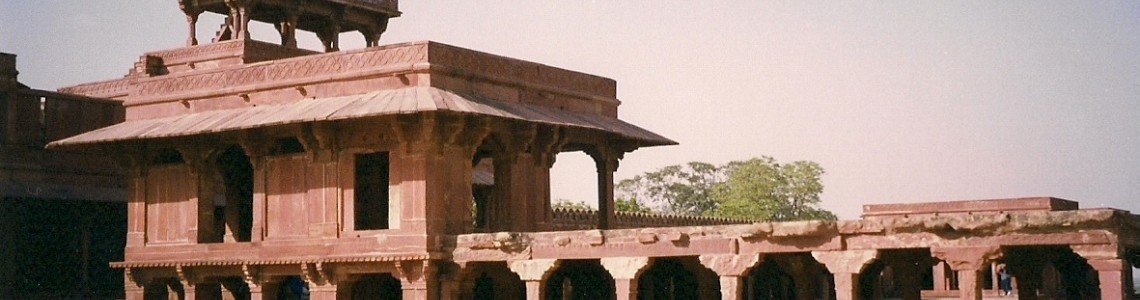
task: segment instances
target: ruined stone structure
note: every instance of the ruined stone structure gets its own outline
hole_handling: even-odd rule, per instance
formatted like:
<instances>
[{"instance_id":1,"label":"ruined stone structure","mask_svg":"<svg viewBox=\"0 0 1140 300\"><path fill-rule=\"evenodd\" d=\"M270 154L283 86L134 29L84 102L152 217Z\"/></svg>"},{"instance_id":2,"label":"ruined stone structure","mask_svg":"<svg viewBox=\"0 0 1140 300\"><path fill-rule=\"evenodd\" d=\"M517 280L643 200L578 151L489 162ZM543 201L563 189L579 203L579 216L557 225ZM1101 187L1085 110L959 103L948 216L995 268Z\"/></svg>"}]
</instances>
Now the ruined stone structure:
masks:
<instances>
[{"instance_id":1,"label":"ruined stone structure","mask_svg":"<svg viewBox=\"0 0 1140 300\"><path fill-rule=\"evenodd\" d=\"M190 28L188 47L144 54L125 78L60 89L66 93L119 100L126 107L125 122L53 142L50 147L75 151L97 151L117 157L127 172L129 196L124 260L112 265L124 271L126 299L287 299L304 294L313 299L831 299L949 297L977 299L992 291L992 268L1001 263L1014 273L1020 298L1125 299L1132 294L1130 267L1140 262L1140 217L1117 209L1078 210L1075 203L1053 197L930 204L867 206L860 220L682 226L646 218L620 224L613 210L613 173L624 154L643 147L675 144L671 140L620 120L614 80L432 42L378 46L377 41L391 17L399 16L396 1L330 0L181 0ZM558 152L584 151L596 161L599 209L589 224L559 225L550 207L549 171ZM213 43L200 45L194 38L197 16L204 11L229 15ZM281 31L281 43L251 41L245 29L250 20L275 23ZM297 49L294 34L297 29L317 32L325 44L326 54ZM339 52L335 32L361 31L370 48ZM654 222L655 227L623 228L639 222Z\"/></svg>"}]
</instances>

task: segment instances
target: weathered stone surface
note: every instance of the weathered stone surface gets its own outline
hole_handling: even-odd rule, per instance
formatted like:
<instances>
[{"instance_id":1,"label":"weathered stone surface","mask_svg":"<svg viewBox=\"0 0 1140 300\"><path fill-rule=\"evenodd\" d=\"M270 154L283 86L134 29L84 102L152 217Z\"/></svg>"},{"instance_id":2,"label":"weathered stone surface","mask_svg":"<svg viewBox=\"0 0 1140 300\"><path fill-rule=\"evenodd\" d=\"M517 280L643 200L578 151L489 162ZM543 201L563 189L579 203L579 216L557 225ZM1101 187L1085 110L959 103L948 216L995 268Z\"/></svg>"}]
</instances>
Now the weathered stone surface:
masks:
<instances>
[{"instance_id":1,"label":"weathered stone surface","mask_svg":"<svg viewBox=\"0 0 1140 300\"><path fill-rule=\"evenodd\" d=\"M773 230L771 235L775 237L817 236L822 235L834 234L838 232L834 222L822 221L796 221L794 222L789 222L773 223L772 226Z\"/></svg>"}]
</instances>

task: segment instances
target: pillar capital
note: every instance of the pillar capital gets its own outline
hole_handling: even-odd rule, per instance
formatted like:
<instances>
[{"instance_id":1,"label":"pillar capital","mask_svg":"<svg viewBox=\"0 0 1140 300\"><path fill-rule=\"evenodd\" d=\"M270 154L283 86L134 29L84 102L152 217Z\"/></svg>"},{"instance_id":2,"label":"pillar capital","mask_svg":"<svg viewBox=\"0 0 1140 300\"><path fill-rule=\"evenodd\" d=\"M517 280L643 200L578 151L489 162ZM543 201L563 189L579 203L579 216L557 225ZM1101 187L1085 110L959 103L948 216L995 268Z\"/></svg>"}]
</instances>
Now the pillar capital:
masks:
<instances>
[{"instance_id":1,"label":"pillar capital","mask_svg":"<svg viewBox=\"0 0 1140 300\"><path fill-rule=\"evenodd\" d=\"M547 278L553 270L562 262L556 259L533 259L531 260L522 260L510 261L508 264L509 269L518 275L522 281L541 281Z\"/></svg>"},{"instance_id":2,"label":"pillar capital","mask_svg":"<svg viewBox=\"0 0 1140 300\"><path fill-rule=\"evenodd\" d=\"M980 270L988 263L1002 257L1002 253L1000 247L996 246L982 246L980 247L948 247L930 248L931 255L946 262L953 270L958 271L969 270L967 271Z\"/></svg>"},{"instance_id":3,"label":"pillar capital","mask_svg":"<svg viewBox=\"0 0 1140 300\"><path fill-rule=\"evenodd\" d=\"M608 257L606 258L601 258L600 261L601 265L606 269L615 280L627 279L636 279L639 274L646 269L649 264L649 257Z\"/></svg>"},{"instance_id":4,"label":"pillar capital","mask_svg":"<svg viewBox=\"0 0 1140 300\"><path fill-rule=\"evenodd\" d=\"M878 257L879 252L876 250L848 250L844 251L814 251L811 253L814 258L821 263L826 266L831 273L837 273L858 274L862 272L865 267Z\"/></svg>"},{"instance_id":5,"label":"pillar capital","mask_svg":"<svg viewBox=\"0 0 1140 300\"><path fill-rule=\"evenodd\" d=\"M717 255L703 255L699 256L700 263L707 268L713 271L720 276L743 276L748 270L757 265L762 257L760 254L745 254L741 255L725 254L719 254Z\"/></svg>"}]
</instances>

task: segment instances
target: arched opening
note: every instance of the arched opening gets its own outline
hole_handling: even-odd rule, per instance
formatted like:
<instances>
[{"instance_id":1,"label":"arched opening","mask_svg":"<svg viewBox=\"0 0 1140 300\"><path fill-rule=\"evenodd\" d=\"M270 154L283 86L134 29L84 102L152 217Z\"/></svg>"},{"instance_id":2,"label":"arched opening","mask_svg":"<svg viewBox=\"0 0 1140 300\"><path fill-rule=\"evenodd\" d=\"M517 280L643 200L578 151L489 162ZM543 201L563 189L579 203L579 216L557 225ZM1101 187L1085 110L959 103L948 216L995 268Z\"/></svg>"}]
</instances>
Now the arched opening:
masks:
<instances>
[{"instance_id":1,"label":"arched opening","mask_svg":"<svg viewBox=\"0 0 1140 300\"><path fill-rule=\"evenodd\" d=\"M217 193L213 200L214 210L214 230L218 233L224 232L226 241L249 242L251 238L253 216L254 170L249 158L239 146L234 145L227 148L216 160L216 167L220 174L222 188Z\"/></svg>"},{"instance_id":2,"label":"arched opening","mask_svg":"<svg viewBox=\"0 0 1140 300\"><path fill-rule=\"evenodd\" d=\"M594 160L588 155L581 151L559 153L551 170L551 196L553 204L557 206L562 203L582 204L596 210L598 206L597 183L597 174Z\"/></svg>"},{"instance_id":3,"label":"arched opening","mask_svg":"<svg viewBox=\"0 0 1140 300\"><path fill-rule=\"evenodd\" d=\"M361 276L352 286L351 300L369 300L374 299L397 300L402 299L402 289L400 281L387 272L382 274L369 274Z\"/></svg>"},{"instance_id":4,"label":"arched opening","mask_svg":"<svg viewBox=\"0 0 1140 300\"><path fill-rule=\"evenodd\" d=\"M694 268L693 262L678 258L655 259L650 267L641 274L638 280L638 294L640 298L654 299L695 300L709 297L708 292L717 290L720 286L709 286L718 281L716 274L703 268ZM700 271L706 271L711 274L704 274ZM696 262L698 267L700 262Z\"/></svg>"},{"instance_id":5,"label":"arched opening","mask_svg":"<svg viewBox=\"0 0 1140 300\"><path fill-rule=\"evenodd\" d=\"M814 260L810 254L801 253L793 254L776 254L768 256L759 265L749 272L745 281L745 287L746 299L806 299L826 298L833 294L830 291L834 285L825 267Z\"/></svg>"},{"instance_id":6,"label":"arched opening","mask_svg":"<svg viewBox=\"0 0 1140 300\"><path fill-rule=\"evenodd\" d=\"M569 260L562 263L560 267L549 277L546 290L547 299L599 300L614 299L615 295L614 279L602 266L598 260Z\"/></svg>"},{"instance_id":7,"label":"arched opening","mask_svg":"<svg viewBox=\"0 0 1140 300\"><path fill-rule=\"evenodd\" d=\"M495 182L495 176L494 161L490 150L477 151L472 160L472 226L475 232L489 232L489 206L494 196Z\"/></svg>"},{"instance_id":8,"label":"arched opening","mask_svg":"<svg viewBox=\"0 0 1140 300\"><path fill-rule=\"evenodd\" d=\"M775 261L764 260L755 269L750 272L746 280L746 299L763 299L767 300L784 299L794 299L795 291L794 281L790 275L779 267Z\"/></svg>"},{"instance_id":9,"label":"arched opening","mask_svg":"<svg viewBox=\"0 0 1140 300\"><path fill-rule=\"evenodd\" d=\"M466 289L462 294L467 295L471 295L473 300L518 299L522 299L526 298L525 289L525 283L520 279L518 275L509 270L505 262L491 262L489 263L478 263L469 267L473 268L464 280Z\"/></svg>"}]
</instances>

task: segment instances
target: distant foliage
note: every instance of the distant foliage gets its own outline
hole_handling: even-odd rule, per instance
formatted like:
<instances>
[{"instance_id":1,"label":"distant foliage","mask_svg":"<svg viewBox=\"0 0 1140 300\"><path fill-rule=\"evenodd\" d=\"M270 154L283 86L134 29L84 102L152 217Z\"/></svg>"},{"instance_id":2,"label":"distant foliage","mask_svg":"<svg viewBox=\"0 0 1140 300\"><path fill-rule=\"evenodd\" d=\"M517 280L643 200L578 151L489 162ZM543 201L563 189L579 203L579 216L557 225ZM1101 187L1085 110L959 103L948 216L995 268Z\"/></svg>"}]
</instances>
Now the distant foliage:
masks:
<instances>
[{"instance_id":1,"label":"distant foliage","mask_svg":"<svg viewBox=\"0 0 1140 300\"><path fill-rule=\"evenodd\" d=\"M638 207L661 213L709 216L774 221L811 220L836 220L836 216L830 212L817 207L820 202L819 195L824 190L820 179L825 170L815 162L803 161L781 164L770 157L761 157L742 161L733 161L720 166L702 162L691 162L684 165L673 165L623 180L616 187L619 198L638 204Z\"/></svg>"},{"instance_id":2,"label":"distant foliage","mask_svg":"<svg viewBox=\"0 0 1140 300\"><path fill-rule=\"evenodd\" d=\"M581 201L574 202L574 201L566 199L559 199L555 201L551 205L553 209L566 209L583 210L587 210L591 211L596 209Z\"/></svg>"}]
</instances>

